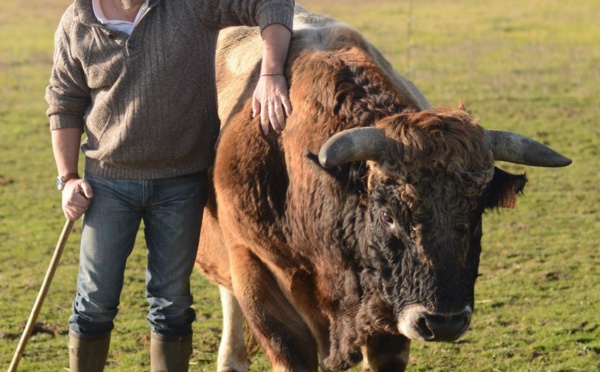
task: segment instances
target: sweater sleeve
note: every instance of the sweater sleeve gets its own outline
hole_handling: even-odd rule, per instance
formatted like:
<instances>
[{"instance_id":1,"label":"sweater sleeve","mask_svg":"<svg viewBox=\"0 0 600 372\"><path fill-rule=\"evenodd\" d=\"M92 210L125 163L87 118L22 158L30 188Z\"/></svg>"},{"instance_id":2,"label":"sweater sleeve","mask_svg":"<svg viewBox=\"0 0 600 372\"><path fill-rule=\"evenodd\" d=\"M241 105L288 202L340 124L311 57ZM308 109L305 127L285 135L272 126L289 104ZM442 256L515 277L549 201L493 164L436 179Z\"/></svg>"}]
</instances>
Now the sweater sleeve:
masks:
<instances>
[{"instance_id":1,"label":"sweater sleeve","mask_svg":"<svg viewBox=\"0 0 600 372\"><path fill-rule=\"evenodd\" d=\"M50 121L50 130L74 127L83 129L85 112L90 100L90 91L86 83L85 75L81 64L73 55L71 42L69 32L72 25L70 18L72 11L72 6L65 13L55 34L54 43L55 49L53 59L54 63L50 79L50 83L46 90L45 98L49 106L46 113Z\"/></svg>"},{"instance_id":2,"label":"sweater sleeve","mask_svg":"<svg viewBox=\"0 0 600 372\"><path fill-rule=\"evenodd\" d=\"M294 1L265 0L257 2L256 9L256 17L257 23L260 28L261 33L266 26L273 24L281 24L286 27L291 31L293 26L294 6Z\"/></svg>"},{"instance_id":3,"label":"sweater sleeve","mask_svg":"<svg viewBox=\"0 0 600 372\"><path fill-rule=\"evenodd\" d=\"M209 24L214 28L221 29L232 26L259 26L261 31L270 24L281 24L291 30L293 25L294 7L294 0L213 0L204 2L205 6L208 4L212 5L212 9L208 11L205 9L197 9L199 16L203 19L203 23Z\"/></svg>"}]
</instances>

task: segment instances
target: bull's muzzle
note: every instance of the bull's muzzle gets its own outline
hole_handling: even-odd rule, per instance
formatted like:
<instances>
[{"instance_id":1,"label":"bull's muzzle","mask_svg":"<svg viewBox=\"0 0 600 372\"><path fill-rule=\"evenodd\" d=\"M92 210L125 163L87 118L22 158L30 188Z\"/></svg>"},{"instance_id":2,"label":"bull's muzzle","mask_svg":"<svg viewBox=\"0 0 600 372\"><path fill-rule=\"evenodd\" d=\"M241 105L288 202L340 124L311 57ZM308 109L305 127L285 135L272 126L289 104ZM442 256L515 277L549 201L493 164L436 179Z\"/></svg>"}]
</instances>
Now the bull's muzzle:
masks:
<instances>
[{"instance_id":1,"label":"bull's muzzle","mask_svg":"<svg viewBox=\"0 0 600 372\"><path fill-rule=\"evenodd\" d=\"M471 306L466 306L462 311L455 313L430 313L423 305L411 305L404 309L399 316L398 324L398 328L400 332L411 340L432 341L454 341L461 337L469 328L472 312Z\"/></svg>"}]
</instances>

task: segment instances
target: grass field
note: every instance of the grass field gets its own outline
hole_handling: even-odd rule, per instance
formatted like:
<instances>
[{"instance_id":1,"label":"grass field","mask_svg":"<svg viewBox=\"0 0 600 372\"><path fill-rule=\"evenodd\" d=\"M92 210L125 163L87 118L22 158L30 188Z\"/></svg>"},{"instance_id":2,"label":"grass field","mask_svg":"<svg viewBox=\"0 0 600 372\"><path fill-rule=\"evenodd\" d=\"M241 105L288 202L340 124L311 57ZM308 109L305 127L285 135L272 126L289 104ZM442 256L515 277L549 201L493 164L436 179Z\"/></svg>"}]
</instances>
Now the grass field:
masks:
<instances>
[{"instance_id":1,"label":"grass field","mask_svg":"<svg viewBox=\"0 0 600 372\"><path fill-rule=\"evenodd\" d=\"M460 98L487 128L512 130L536 138L575 160L571 166L561 169L526 168L502 164L509 171L526 172L530 181L516 208L485 216L481 276L476 288L476 308L471 330L459 342L435 344L412 343L410 371L600 371L600 20L599 0L562 1L558 0L512 0L488 2L469 0L414 0L409 32L409 1L394 0L338 0L326 1L308 0L300 3L307 8L339 18L359 29L382 50L399 72L408 74L434 104L454 106ZM59 197L54 187L55 171L45 113L44 91L51 69L54 30L69 0L33 0L28 2L0 1L0 369L7 369L42 281L63 223ZM57 273L20 366L20 371L59 371L67 369L66 333L77 272L79 227L77 223ZM107 371L149 371L147 309L144 294L145 249L140 240L130 260ZM193 282L197 314L191 371L213 371L220 332L220 312L217 289L195 272ZM270 370L262 354L254 358L252 371Z\"/></svg>"}]
</instances>

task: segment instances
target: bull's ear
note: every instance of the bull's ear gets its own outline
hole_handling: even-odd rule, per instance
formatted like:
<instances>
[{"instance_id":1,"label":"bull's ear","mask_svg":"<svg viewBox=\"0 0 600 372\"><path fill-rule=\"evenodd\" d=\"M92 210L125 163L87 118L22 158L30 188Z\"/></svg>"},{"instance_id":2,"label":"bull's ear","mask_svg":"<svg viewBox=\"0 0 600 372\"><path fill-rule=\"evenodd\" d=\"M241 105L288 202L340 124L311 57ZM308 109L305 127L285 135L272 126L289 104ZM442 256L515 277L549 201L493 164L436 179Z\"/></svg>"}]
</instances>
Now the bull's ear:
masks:
<instances>
[{"instance_id":1,"label":"bull's ear","mask_svg":"<svg viewBox=\"0 0 600 372\"><path fill-rule=\"evenodd\" d=\"M353 162L329 168L324 168L319 160L319 156L309 151L306 156L310 161L320 168L320 169L334 178L347 190L361 195L366 193L367 185L366 186L367 174L367 167L366 162Z\"/></svg>"},{"instance_id":2,"label":"bull's ear","mask_svg":"<svg viewBox=\"0 0 600 372\"><path fill-rule=\"evenodd\" d=\"M504 171L496 167L495 168L494 176L489 186L486 201L486 208L515 208L518 194L522 194L524 188L527 182L527 179L525 175L515 175Z\"/></svg>"},{"instance_id":3,"label":"bull's ear","mask_svg":"<svg viewBox=\"0 0 600 372\"><path fill-rule=\"evenodd\" d=\"M463 111L467 111L465 106L462 100L460 98L458 101L458 109Z\"/></svg>"},{"instance_id":4,"label":"bull's ear","mask_svg":"<svg viewBox=\"0 0 600 372\"><path fill-rule=\"evenodd\" d=\"M347 178L348 169L348 165L345 165L328 168L322 166L319 160L318 155L309 151L306 155L310 162L314 163L316 166L326 173L339 180L340 179Z\"/></svg>"}]
</instances>

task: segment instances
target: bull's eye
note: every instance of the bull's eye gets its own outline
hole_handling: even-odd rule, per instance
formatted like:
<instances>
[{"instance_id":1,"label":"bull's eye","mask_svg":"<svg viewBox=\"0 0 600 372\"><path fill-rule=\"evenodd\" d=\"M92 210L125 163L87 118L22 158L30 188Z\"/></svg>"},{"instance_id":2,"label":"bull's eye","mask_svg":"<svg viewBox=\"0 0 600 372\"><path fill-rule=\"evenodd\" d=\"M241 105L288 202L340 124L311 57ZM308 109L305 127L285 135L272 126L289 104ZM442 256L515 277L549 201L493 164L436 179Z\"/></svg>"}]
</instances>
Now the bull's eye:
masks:
<instances>
[{"instance_id":1,"label":"bull's eye","mask_svg":"<svg viewBox=\"0 0 600 372\"><path fill-rule=\"evenodd\" d=\"M394 219L391 213L386 211L383 211L381 215L382 220L389 225L393 225L394 223Z\"/></svg>"},{"instance_id":2,"label":"bull's eye","mask_svg":"<svg viewBox=\"0 0 600 372\"><path fill-rule=\"evenodd\" d=\"M460 223L455 225L455 229L459 234L463 235L468 233L468 224L462 223Z\"/></svg>"}]
</instances>

